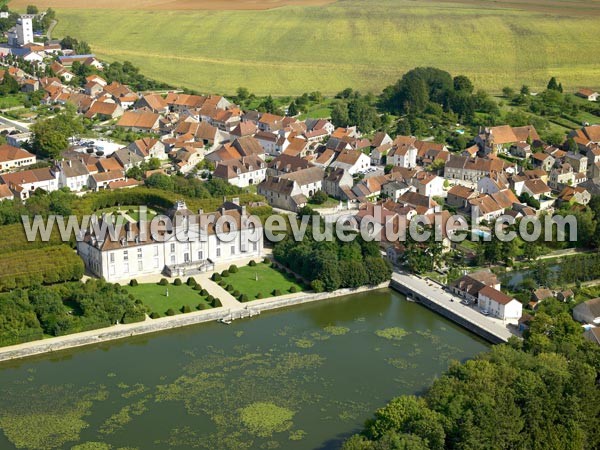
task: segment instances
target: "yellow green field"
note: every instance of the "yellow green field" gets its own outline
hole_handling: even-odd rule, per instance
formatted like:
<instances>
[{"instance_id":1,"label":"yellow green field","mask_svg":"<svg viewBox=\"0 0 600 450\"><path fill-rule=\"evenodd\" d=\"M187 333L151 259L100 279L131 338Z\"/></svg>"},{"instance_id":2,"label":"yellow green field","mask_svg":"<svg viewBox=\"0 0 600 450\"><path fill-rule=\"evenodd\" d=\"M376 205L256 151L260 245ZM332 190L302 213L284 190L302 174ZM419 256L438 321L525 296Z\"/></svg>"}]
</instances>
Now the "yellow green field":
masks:
<instances>
[{"instance_id":1,"label":"yellow green field","mask_svg":"<svg viewBox=\"0 0 600 450\"><path fill-rule=\"evenodd\" d=\"M78 7L58 9L59 22L54 36L69 34L89 42L97 55L108 60L129 60L140 67L143 73L158 80L207 92L230 94L243 85L257 94L286 95L318 90L325 94L332 94L346 87L375 92L399 78L403 72L416 66L429 65L470 76L479 87L498 92L505 85L517 87L524 83L534 88L544 87L550 76L557 76L566 88L572 90L582 87L600 88L600 5L599 1L521 0L465 0L463 4L451 0L343 0L319 6L287 6L265 10L146 10L82 9L88 2L74 2Z\"/></svg>"}]
</instances>

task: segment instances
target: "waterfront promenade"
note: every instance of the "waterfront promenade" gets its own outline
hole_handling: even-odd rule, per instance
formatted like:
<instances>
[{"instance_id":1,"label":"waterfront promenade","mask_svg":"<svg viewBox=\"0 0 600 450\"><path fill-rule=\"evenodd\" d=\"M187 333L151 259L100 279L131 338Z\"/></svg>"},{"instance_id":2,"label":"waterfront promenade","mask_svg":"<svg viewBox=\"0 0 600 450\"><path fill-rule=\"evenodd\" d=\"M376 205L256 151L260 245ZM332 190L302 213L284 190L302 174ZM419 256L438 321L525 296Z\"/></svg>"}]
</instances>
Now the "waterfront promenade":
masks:
<instances>
[{"instance_id":1,"label":"waterfront promenade","mask_svg":"<svg viewBox=\"0 0 600 450\"><path fill-rule=\"evenodd\" d=\"M513 334L505 323L501 320L484 315L475 309L461 303L462 299L448 292L435 282L426 280L404 272L395 271L392 276L391 288L411 297L433 310L493 343L507 342Z\"/></svg>"}]
</instances>

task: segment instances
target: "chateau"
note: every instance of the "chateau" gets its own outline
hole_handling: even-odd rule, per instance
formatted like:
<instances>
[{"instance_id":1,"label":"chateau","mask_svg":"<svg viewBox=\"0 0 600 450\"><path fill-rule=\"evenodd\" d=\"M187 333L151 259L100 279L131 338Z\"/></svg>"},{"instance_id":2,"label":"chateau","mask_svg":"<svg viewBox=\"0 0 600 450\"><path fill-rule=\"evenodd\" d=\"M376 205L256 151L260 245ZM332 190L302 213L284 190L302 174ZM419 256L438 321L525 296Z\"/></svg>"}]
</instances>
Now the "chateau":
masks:
<instances>
[{"instance_id":1,"label":"chateau","mask_svg":"<svg viewBox=\"0 0 600 450\"><path fill-rule=\"evenodd\" d=\"M261 257L263 249L263 234L262 225L247 222L248 217L245 206L239 206L239 200L235 199L231 202L225 202L215 213L205 213L201 210L196 214L189 210L184 202L178 201L162 220L168 218L171 226L157 227L158 231L152 229L150 221L138 222L130 222L121 227L114 226L115 232L101 235L100 231L109 224L103 222L113 218L104 217L98 221L97 226L91 226L78 241L77 250L90 273L109 282L126 280L140 276L164 273L168 276L187 276L215 269L215 264L244 258Z\"/></svg>"}]
</instances>

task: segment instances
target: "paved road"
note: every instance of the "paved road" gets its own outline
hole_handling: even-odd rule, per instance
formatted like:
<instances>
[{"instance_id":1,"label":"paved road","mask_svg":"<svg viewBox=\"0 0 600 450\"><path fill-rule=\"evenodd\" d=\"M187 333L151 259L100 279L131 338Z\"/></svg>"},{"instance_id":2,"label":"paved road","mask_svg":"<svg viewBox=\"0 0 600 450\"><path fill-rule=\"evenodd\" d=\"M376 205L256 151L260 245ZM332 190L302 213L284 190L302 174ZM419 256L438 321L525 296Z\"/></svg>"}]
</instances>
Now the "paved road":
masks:
<instances>
[{"instance_id":1,"label":"paved road","mask_svg":"<svg viewBox=\"0 0 600 450\"><path fill-rule=\"evenodd\" d=\"M6 125L11 126L18 130L20 132L28 132L29 130L29 125L24 123L12 120L5 117L0 116L0 123Z\"/></svg>"},{"instance_id":2,"label":"paved road","mask_svg":"<svg viewBox=\"0 0 600 450\"><path fill-rule=\"evenodd\" d=\"M513 335L501 320L484 316L478 311L468 306L461 304L460 298L445 291L438 284L401 272L394 272L392 278L396 281L412 290L418 294L429 299L445 309L450 311L491 334L505 341Z\"/></svg>"}]
</instances>

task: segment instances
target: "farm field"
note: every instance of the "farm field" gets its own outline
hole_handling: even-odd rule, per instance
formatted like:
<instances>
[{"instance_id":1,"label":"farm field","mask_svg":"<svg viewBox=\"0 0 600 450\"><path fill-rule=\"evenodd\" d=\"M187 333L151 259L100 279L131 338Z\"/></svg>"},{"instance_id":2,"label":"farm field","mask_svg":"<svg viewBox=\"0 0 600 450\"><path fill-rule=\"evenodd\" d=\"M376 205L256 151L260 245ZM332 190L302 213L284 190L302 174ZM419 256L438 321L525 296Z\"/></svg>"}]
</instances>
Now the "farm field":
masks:
<instances>
[{"instance_id":1,"label":"farm field","mask_svg":"<svg viewBox=\"0 0 600 450\"><path fill-rule=\"evenodd\" d=\"M435 66L455 74L463 73L471 77L479 87L498 93L504 85L518 87L525 82L535 89L545 86L550 76L557 76L568 91L583 87L600 88L600 67L593 56L600 53L597 31L600 20L600 1L518 0L463 0L463 4L452 0L342 0L335 2L288 1L254 2L270 6L291 5L265 10L220 10L197 9L208 3L211 8L224 2L138 0L120 3L120 9L105 9L116 0L83 1L51 0L38 2L39 6L51 5L58 10L59 23L54 36L71 35L89 42L97 55L107 60L129 60L140 67L143 73L158 80L208 93L232 94L241 85L258 95L293 95L316 90L331 95L347 87L376 92L398 79L404 72L417 66ZM239 0L226 3L226 7L248 8L252 2ZM27 2L20 0L10 4L24 8Z\"/></svg>"}]
</instances>

